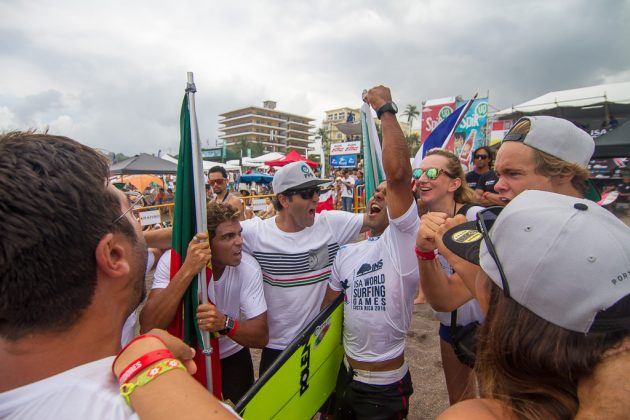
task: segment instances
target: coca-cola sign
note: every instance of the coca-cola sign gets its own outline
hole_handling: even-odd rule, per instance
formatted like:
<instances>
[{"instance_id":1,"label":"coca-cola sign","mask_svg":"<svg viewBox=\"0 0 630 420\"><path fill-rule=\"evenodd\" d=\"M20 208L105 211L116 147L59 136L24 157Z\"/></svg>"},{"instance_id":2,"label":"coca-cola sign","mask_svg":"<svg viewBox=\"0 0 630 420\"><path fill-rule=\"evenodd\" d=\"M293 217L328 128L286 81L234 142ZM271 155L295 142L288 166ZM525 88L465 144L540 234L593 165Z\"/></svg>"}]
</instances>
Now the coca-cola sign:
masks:
<instances>
[{"instance_id":1,"label":"coca-cola sign","mask_svg":"<svg viewBox=\"0 0 630 420\"><path fill-rule=\"evenodd\" d=\"M355 154L360 154L360 141L353 141L351 142L346 142L331 144L330 149L330 156L336 155Z\"/></svg>"}]
</instances>

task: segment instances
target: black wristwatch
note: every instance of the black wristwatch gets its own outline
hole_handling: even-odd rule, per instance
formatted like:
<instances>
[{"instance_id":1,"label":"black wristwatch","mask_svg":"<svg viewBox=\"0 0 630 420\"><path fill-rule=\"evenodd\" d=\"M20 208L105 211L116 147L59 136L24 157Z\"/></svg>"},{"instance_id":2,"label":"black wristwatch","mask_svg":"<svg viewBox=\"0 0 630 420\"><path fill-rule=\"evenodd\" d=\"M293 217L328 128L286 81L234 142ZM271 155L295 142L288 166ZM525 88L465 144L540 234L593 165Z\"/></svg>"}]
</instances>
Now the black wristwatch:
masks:
<instances>
[{"instance_id":1,"label":"black wristwatch","mask_svg":"<svg viewBox=\"0 0 630 420\"><path fill-rule=\"evenodd\" d=\"M388 112L395 114L398 112L398 108L394 102L388 102L383 105L377 110L377 117L380 121L383 113Z\"/></svg>"},{"instance_id":2,"label":"black wristwatch","mask_svg":"<svg viewBox=\"0 0 630 420\"><path fill-rule=\"evenodd\" d=\"M226 320L225 325L223 329L217 332L221 335L226 335L231 332L231 331L234 327L234 320L228 315L226 315Z\"/></svg>"}]
</instances>

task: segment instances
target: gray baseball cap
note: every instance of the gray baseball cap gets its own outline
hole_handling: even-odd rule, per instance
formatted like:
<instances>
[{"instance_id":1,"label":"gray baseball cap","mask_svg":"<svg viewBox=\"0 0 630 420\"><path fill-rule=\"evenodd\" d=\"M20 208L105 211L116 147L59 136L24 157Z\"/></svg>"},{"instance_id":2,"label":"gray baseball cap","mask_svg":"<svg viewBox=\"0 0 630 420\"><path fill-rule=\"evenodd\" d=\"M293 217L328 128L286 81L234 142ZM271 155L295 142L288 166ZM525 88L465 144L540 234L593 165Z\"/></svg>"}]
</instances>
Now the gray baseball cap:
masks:
<instances>
[{"instance_id":1,"label":"gray baseball cap","mask_svg":"<svg viewBox=\"0 0 630 420\"><path fill-rule=\"evenodd\" d=\"M606 310L630 294L630 228L609 212L591 201L543 191L529 190L520 194L506 206L491 224L489 236L505 275L511 298L549 322L569 330L585 333L597 330L630 329L630 318L612 319L604 315ZM474 263L475 248L478 250L478 263L494 283L502 288L502 282L498 267L476 225L473 221L454 227L444 234L444 244L458 255Z\"/></svg>"},{"instance_id":2,"label":"gray baseball cap","mask_svg":"<svg viewBox=\"0 0 630 420\"><path fill-rule=\"evenodd\" d=\"M565 161L575 163L586 168L593 154L595 146L593 138L587 133L569 121L564 119L548 116L528 116L518 120L514 126L523 120L529 120L531 125L529 132L525 135L512 132L513 128L505 135L504 141L519 141L531 147L549 154Z\"/></svg>"},{"instance_id":3,"label":"gray baseball cap","mask_svg":"<svg viewBox=\"0 0 630 420\"><path fill-rule=\"evenodd\" d=\"M272 182L272 186L275 194L279 194L291 190L295 190L313 187L330 182L329 180L320 179L315 176L311 168L304 162L293 162L279 169L275 174Z\"/></svg>"}]
</instances>

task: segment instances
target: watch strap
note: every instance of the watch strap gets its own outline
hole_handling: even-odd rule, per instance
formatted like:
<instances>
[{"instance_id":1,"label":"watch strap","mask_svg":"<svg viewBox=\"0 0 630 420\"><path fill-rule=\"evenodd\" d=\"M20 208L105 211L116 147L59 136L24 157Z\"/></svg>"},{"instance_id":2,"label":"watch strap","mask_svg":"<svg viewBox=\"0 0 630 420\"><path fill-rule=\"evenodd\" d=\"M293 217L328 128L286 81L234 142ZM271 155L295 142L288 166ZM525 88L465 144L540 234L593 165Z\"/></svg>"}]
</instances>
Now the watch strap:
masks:
<instances>
[{"instance_id":1,"label":"watch strap","mask_svg":"<svg viewBox=\"0 0 630 420\"><path fill-rule=\"evenodd\" d=\"M232 330L234 326L234 321L230 316L226 314L226 321L223 329L222 329L217 332L221 335L225 335L229 334Z\"/></svg>"},{"instance_id":2,"label":"watch strap","mask_svg":"<svg viewBox=\"0 0 630 420\"><path fill-rule=\"evenodd\" d=\"M382 116L385 112L390 112L394 114L398 113L397 112L397 108L396 105L392 102L386 102L385 104L380 107L377 111L377 118L380 120Z\"/></svg>"}]
</instances>

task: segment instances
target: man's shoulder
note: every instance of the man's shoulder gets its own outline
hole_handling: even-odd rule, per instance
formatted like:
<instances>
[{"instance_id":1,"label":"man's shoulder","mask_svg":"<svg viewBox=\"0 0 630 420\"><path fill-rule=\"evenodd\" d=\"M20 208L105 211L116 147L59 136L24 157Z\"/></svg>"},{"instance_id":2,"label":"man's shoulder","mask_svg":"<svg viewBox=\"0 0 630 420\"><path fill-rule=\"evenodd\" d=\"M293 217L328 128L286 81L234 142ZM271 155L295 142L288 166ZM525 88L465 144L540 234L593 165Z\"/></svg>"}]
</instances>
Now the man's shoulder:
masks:
<instances>
[{"instance_id":1,"label":"man's shoulder","mask_svg":"<svg viewBox=\"0 0 630 420\"><path fill-rule=\"evenodd\" d=\"M260 266L256 259L251 255L249 253L243 252L242 253L241 263L235 268L240 271L245 271L256 270L260 271Z\"/></svg>"},{"instance_id":2,"label":"man's shoulder","mask_svg":"<svg viewBox=\"0 0 630 420\"><path fill-rule=\"evenodd\" d=\"M371 248L375 246L382 241L382 236L377 236L375 237L370 237L365 240L360 241L343 245L339 248L336 258L339 260L350 258L354 258L355 255L359 254L363 254ZM388 227L386 230L390 228Z\"/></svg>"},{"instance_id":3,"label":"man's shoulder","mask_svg":"<svg viewBox=\"0 0 630 420\"><path fill-rule=\"evenodd\" d=\"M58 418L77 419L82 418L105 419L137 419L137 415L126 405L120 396L118 387L111 371L112 356L89 363L74 368L11 391L0 394L0 418Z\"/></svg>"},{"instance_id":4,"label":"man's shoulder","mask_svg":"<svg viewBox=\"0 0 630 420\"><path fill-rule=\"evenodd\" d=\"M468 172L466 175L466 180L469 181L473 180L477 180L480 178L481 174L480 174L473 170L473 171Z\"/></svg>"},{"instance_id":5,"label":"man's shoulder","mask_svg":"<svg viewBox=\"0 0 630 420\"><path fill-rule=\"evenodd\" d=\"M315 223L321 223L325 221L338 221L343 222L358 219L362 220L364 215L361 213L353 213L345 211L339 210L326 210L316 215L315 219Z\"/></svg>"}]
</instances>

